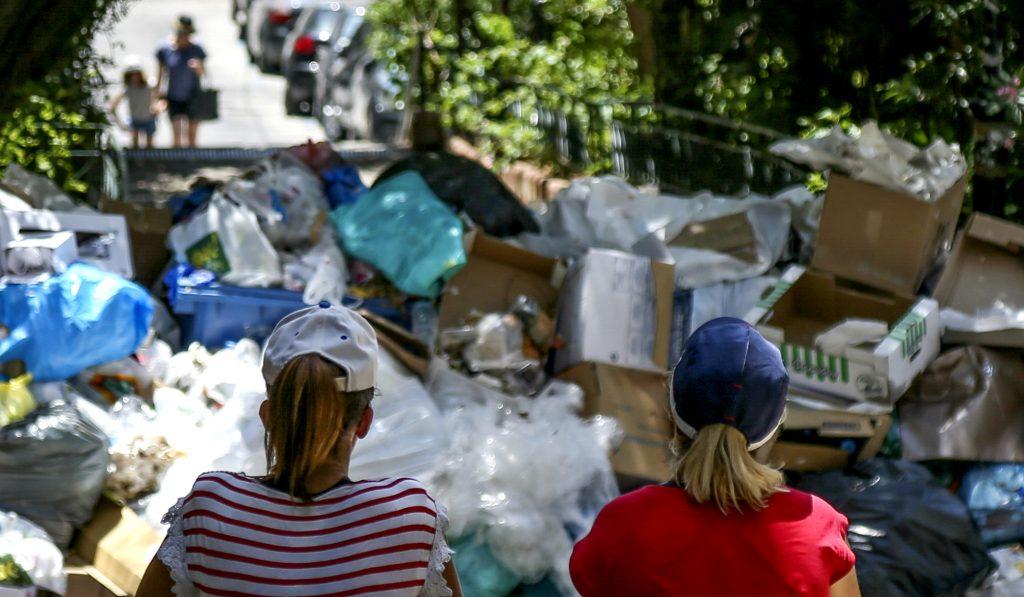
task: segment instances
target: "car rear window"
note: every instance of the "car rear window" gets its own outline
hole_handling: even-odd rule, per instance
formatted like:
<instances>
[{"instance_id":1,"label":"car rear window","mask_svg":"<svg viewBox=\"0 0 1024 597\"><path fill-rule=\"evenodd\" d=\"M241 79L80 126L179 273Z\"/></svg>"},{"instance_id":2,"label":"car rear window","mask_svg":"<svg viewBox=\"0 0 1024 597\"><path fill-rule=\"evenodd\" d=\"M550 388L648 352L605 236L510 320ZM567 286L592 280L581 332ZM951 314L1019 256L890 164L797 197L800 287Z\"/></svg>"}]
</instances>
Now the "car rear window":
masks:
<instances>
[{"instance_id":1,"label":"car rear window","mask_svg":"<svg viewBox=\"0 0 1024 597\"><path fill-rule=\"evenodd\" d=\"M327 40L337 24L343 13L338 10L331 10L326 8L315 10L306 23L305 32L315 38L322 41Z\"/></svg>"}]
</instances>

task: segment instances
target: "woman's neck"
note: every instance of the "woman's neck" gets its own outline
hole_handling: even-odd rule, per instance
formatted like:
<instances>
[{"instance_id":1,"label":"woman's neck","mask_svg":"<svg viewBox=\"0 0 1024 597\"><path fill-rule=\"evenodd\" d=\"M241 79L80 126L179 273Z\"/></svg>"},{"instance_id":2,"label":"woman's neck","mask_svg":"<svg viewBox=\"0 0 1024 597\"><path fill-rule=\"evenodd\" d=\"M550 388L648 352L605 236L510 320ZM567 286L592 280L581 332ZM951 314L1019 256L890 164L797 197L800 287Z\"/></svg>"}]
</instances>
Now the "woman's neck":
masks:
<instances>
[{"instance_id":1,"label":"woman's neck","mask_svg":"<svg viewBox=\"0 0 1024 597\"><path fill-rule=\"evenodd\" d=\"M311 472L306 479L306 490L311 494L316 494L327 490L333 487L342 481L348 478L348 457L343 460L335 460L323 463Z\"/></svg>"}]
</instances>

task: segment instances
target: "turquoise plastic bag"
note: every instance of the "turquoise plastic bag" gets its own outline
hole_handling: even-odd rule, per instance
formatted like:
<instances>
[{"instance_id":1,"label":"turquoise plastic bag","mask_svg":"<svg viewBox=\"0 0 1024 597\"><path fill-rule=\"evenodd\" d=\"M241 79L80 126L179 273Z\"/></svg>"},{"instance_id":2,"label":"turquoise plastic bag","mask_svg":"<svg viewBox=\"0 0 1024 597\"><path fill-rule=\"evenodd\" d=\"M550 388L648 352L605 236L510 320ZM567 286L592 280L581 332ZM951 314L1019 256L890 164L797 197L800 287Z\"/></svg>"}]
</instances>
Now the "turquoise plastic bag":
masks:
<instances>
[{"instance_id":1,"label":"turquoise plastic bag","mask_svg":"<svg viewBox=\"0 0 1024 597\"><path fill-rule=\"evenodd\" d=\"M354 204L340 206L331 213L331 218L346 254L372 264L400 290L414 296L437 298L446 282L466 264L461 220L433 193L419 173L410 171L394 177L370 189Z\"/></svg>"},{"instance_id":2,"label":"turquoise plastic bag","mask_svg":"<svg viewBox=\"0 0 1024 597\"><path fill-rule=\"evenodd\" d=\"M119 276L83 263L74 263L62 274L36 284L16 284L0 285L0 323L9 329L9 335L0 341L0 361L21 360L37 382L67 379L90 367L123 358L132 354L146 337L154 309L151 298L143 288Z\"/></svg>"}]
</instances>

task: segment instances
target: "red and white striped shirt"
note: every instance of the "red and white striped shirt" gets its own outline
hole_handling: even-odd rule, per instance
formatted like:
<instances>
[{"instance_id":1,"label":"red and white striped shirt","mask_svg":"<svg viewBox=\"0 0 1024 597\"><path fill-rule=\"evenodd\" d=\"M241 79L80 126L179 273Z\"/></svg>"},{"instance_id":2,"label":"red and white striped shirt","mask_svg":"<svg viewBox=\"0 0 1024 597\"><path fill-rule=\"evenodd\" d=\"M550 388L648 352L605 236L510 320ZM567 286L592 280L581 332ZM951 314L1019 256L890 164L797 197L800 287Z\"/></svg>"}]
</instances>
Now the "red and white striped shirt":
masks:
<instances>
[{"instance_id":1,"label":"red and white striped shirt","mask_svg":"<svg viewBox=\"0 0 1024 597\"><path fill-rule=\"evenodd\" d=\"M417 480L402 478L343 483L314 497L310 502L301 502L248 476L224 472L201 474L190 492L163 519L171 527L158 555L171 572L176 595L283 595L386 595L390 596L451 595L440 573L451 553L443 537L448 523L443 511Z\"/></svg>"}]
</instances>

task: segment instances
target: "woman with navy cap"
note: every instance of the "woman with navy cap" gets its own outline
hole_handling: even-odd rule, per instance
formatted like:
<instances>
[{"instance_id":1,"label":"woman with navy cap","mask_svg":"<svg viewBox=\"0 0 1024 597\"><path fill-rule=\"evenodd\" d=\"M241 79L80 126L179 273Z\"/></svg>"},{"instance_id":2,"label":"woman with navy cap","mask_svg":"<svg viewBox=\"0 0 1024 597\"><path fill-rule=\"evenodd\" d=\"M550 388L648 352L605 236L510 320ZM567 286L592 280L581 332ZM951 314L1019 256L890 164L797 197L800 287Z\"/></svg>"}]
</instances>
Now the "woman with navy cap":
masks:
<instances>
[{"instance_id":1,"label":"woman with navy cap","mask_svg":"<svg viewBox=\"0 0 1024 597\"><path fill-rule=\"evenodd\" d=\"M848 520L820 498L786 487L782 473L754 459L752 452L773 439L784 418L788 376L779 351L747 323L730 317L709 322L692 334L671 376L669 400L677 431L673 446L677 459L673 480L665 485L646 487L615 499L600 512L590 533L575 546L570 565L572 580L583 597L602 595L794 595L846 597L860 595L854 567L855 557L846 540Z\"/></svg>"}]
</instances>

